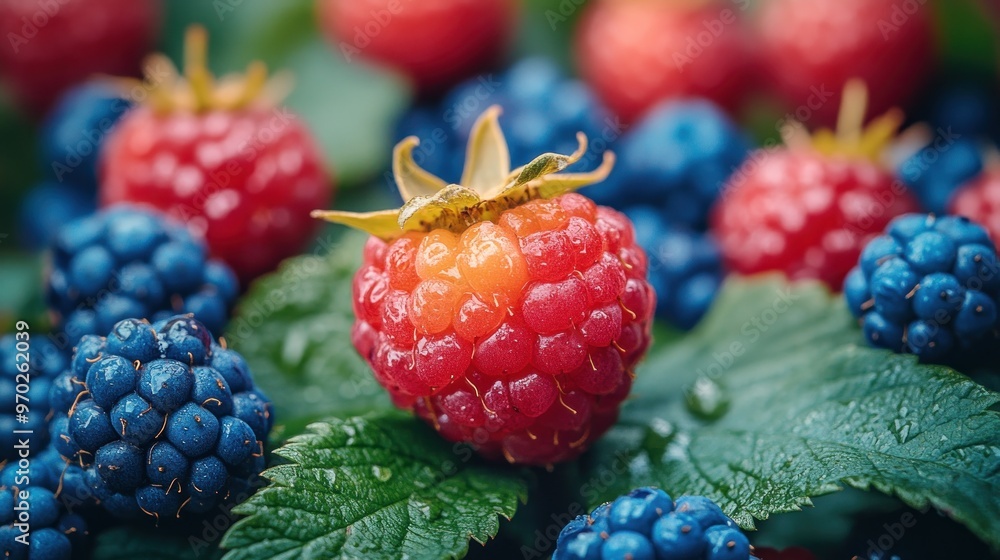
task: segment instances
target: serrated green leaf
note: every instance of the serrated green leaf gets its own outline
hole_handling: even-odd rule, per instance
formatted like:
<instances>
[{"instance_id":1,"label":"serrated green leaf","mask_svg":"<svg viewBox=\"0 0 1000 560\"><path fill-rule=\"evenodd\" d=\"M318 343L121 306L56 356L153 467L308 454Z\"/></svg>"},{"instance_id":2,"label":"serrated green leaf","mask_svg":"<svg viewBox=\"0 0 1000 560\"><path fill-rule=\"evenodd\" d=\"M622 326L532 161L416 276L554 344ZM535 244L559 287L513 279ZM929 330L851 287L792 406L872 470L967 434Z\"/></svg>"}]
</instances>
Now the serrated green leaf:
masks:
<instances>
[{"instance_id":1,"label":"serrated green leaf","mask_svg":"<svg viewBox=\"0 0 1000 560\"><path fill-rule=\"evenodd\" d=\"M273 467L263 474L272 482L234 511L250 516L237 522L223 539L227 560L311 558L330 560L427 559L460 558L467 552L470 538L482 543L495 535L499 527L499 516L512 517L519 503L526 500L527 484L516 470L485 465L477 460L470 449L448 443L418 420L394 414L377 418L336 419L311 425L306 433L296 437L275 452L291 463Z\"/></svg>"},{"instance_id":2,"label":"serrated green leaf","mask_svg":"<svg viewBox=\"0 0 1000 560\"><path fill-rule=\"evenodd\" d=\"M633 400L624 409L622 423L589 454L585 471L589 477L608 471L615 474L613 485L589 491L590 502L599 503L637 486L655 484L675 494L703 494L715 500L745 528L775 512L793 511L810 503L810 498L852 486L892 494L917 509L933 505L962 523L995 547L1000 547L1000 416L993 409L1000 396L948 368L918 364L914 358L858 346L861 336L840 298L813 284L790 285L773 277L729 283L702 327L652 358L638 375ZM727 391L730 409L717 421L699 421L689 410L683 390L699 376L709 376Z\"/></svg>"},{"instance_id":3,"label":"serrated green leaf","mask_svg":"<svg viewBox=\"0 0 1000 560\"><path fill-rule=\"evenodd\" d=\"M354 319L351 303L351 284L353 275L360 264L364 235L349 234L338 237L330 235L322 237L317 249L330 255L306 255L287 260L276 273L258 280L239 304L236 315L228 326L226 341L246 358L257 383L274 402L276 417L282 422L307 417L315 418L331 415L346 416L391 408L387 395L374 379L368 367L352 346L350 334Z\"/></svg>"},{"instance_id":4,"label":"serrated green leaf","mask_svg":"<svg viewBox=\"0 0 1000 560\"><path fill-rule=\"evenodd\" d=\"M98 533L91 558L97 560L216 560L222 557L222 553L218 548L216 542L211 542L194 533L188 535L169 533L163 530L150 530L133 527L118 527ZM212 533L214 541L218 539L218 530Z\"/></svg>"}]
</instances>

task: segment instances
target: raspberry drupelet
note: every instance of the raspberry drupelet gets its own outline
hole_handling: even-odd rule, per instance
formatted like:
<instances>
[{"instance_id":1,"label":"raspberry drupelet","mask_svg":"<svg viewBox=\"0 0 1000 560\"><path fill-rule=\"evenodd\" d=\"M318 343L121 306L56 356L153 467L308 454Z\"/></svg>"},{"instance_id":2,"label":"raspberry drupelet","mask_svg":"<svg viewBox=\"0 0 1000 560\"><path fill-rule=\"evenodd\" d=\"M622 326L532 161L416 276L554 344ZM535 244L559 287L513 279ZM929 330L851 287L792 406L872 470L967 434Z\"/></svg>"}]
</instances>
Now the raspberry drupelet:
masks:
<instances>
[{"instance_id":1,"label":"raspberry drupelet","mask_svg":"<svg viewBox=\"0 0 1000 560\"><path fill-rule=\"evenodd\" d=\"M598 206L572 189L604 179L614 160L610 153L597 171L579 174L555 173L579 159L587 145L581 135L581 148L570 157L547 153L511 173L505 142L497 124L498 110L494 107L481 116L473 131L462 185L448 185L414 165L410 154L416 139L406 139L397 146L394 171L406 204L401 210L362 214L316 211L317 216L372 232L364 251L364 262L354 279L353 301L356 318L352 341L399 408L411 409L449 440L469 442L484 456L522 464L550 464L576 457L616 421L619 406L629 392L635 365L648 347L655 294L646 280L647 263L627 217L612 209Z\"/></svg>"}]
</instances>

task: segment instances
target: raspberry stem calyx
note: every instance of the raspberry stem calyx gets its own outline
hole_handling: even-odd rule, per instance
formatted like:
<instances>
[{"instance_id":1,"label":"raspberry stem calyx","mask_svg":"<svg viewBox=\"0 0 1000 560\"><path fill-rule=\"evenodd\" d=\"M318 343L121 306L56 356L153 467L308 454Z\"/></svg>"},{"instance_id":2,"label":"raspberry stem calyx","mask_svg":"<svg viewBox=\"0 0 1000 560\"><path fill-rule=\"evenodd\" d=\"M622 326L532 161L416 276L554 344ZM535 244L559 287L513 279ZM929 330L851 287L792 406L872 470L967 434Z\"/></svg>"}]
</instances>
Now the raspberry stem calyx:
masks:
<instances>
[{"instance_id":1,"label":"raspberry stem calyx","mask_svg":"<svg viewBox=\"0 0 1000 560\"><path fill-rule=\"evenodd\" d=\"M394 149L393 170L398 189L405 203L402 208L364 213L318 210L312 212L313 217L356 228L387 241L401 236L408 231L428 231L441 228L458 234L477 222L496 221L502 212L534 199L554 197L603 180L608 176L614 163L614 155L608 151L598 169L584 173L559 173L580 159L587 151L587 139L583 133L576 134L580 147L571 155L548 153L542 154L524 166L511 170L508 146L499 124L500 106L491 106L477 119L469 138L461 184L449 184L418 166L411 153L419 143L418 137L410 136L398 143Z\"/></svg>"},{"instance_id":2,"label":"raspberry stem calyx","mask_svg":"<svg viewBox=\"0 0 1000 560\"><path fill-rule=\"evenodd\" d=\"M260 61L252 61L243 74L235 73L216 79L207 67L208 34L202 26L194 25L187 29L184 45L184 64L183 73L162 53L151 54L144 65L145 71L145 87L149 88L148 104L157 114L167 114L178 111L200 113L215 110L237 111L254 106L272 107L278 104L287 94L290 89L290 78L286 73L269 77L266 65ZM124 87L133 88L139 81L131 78L120 78Z\"/></svg>"}]
</instances>

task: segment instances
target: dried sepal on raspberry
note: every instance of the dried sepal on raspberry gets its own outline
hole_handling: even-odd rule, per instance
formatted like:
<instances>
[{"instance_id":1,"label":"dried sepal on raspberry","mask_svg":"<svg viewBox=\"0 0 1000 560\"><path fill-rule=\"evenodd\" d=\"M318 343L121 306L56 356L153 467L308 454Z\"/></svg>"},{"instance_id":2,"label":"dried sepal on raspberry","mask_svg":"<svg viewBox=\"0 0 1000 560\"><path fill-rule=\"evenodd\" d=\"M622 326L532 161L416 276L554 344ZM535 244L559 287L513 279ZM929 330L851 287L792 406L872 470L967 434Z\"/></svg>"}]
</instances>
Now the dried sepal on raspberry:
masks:
<instances>
[{"instance_id":1,"label":"dried sepal on raspberry","mask_svg":"<svg viewBox=\"0 0 1000 560\"><path fill-rule=\"evenodd\" d=\"M412 151L420 143L416 137L409 137L401 141L394 149L393 170L398 189L405 203L401 209L363 213L317 210L312 213L314 217L356 228L387 241L397 238L407 232L443 229L460 233L476 222L495 221L505 211L534 199L550 199L605 179L614 165L614 155L606 151L602 164L594 171L583 173L559 173L586 154L587 139L581 132L577 137L580 146L573 154L565 155L550 153L542 154L524 166L511 170L508 146L499 125L500 107L493 106L483 113L474 125L467 149L466 162L460 185L450 184L420 168L413 159Z\"/></svg>"},{"instance_id":2,"label":"dried sepal on raspberry","mask_svg":"<svg viewBox=\"0 0 1000 560\"><path fill-rule=\"evenodd\" d=\"M214 110L237 111L252 108L272 108L278 106L291 90L291 76L286 73L269 76L268 69L262 61L256 60L251 62L244 73L233 73L217 79L207 67L208 34L204 27L193 25L187 29L184 44L184 67L182 72L163 53L153 53L146 57L144 82L133 78L118 78L119 83L127 90L137 86L149 89L149 95L146 104L159 114L165 114L182 111L201 113Z\"/></svg>"}]
</instances>

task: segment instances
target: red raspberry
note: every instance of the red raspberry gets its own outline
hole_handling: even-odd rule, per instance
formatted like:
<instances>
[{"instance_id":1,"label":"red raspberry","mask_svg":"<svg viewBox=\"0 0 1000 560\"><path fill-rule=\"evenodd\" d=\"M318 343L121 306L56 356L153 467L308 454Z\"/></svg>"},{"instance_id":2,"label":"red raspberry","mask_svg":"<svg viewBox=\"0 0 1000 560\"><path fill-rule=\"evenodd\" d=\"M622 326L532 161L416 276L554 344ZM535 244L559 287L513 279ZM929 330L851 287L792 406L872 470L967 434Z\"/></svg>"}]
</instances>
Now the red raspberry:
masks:
<instances>
[{"instance_id":1,"label":"red raspberry","mask_svg":"<svg viewBox=\"0 0 1000 560\"><path fill-rule=\"evenodd\" d=\"M616 0L599 0L586 6L577 30L575 49L583 76L607 104L624 119L632 121L663 98L690 97L706 97L729 110L736 110L747 94L754 63L739 9L733 2L718 0L700 3L662 2L627 2Z\"/></svg>"},{"instance_id":2,"label":"red raspberry","mask_svg":"<svg viewBox=\"0 0 1000 560\"><path fill-rule=\"evenodd\" d=\"M159 0L68 0L50 1L28 0L6 0L0 3L0 34L4 39L0 54L0 72L17 99L34 113L41 114L67 89L96 73L130 75L138 72L142 58L155 41L161 10Z\"/></svg>"},{"instance_id":3,"label":"red raspberry","mask_svg":"<svg viewBox=\"0 0 1000 560\"><path fill-rule=\"evenodd\" d=\"M423 90L440 90L496 62L513 32L517 2L513 0L423 0L411 2L396 0L318 0L320 21L331 42L348 61L361 57L376 61L403 72Z\"/></svg>"},{"instance_id":4,"label":"red raspberry","mask_svg":"<svg viewBox=\"0 0 1000 560\"><path fill-rule=\"evenodd\" d=\"M845 90L840 127L836 134L828 130L818 131L813 138L813 145L804 144L800 138L791 138L794 147L765 148L753 153L731 177L713 211L712 226L727 266L732 271L744 274L775 270L784 272L791 279L819 279L838 292L848 272L857 262L863 247L882 231L894 216L918 210L917 202L892 174L874 162L886 142L890 141L903 117L892 111L863 128L866 90L859 82L850 82Z\"/></svg>"},{"instance_id":5,"label":"red raspberry","mask_svg":"<svg viewBox=\"0 0 1000 560\"><path fill-rule=\"evenodd\" d=\"M995 244L1000 242L1000 166L993 166L986 169L978 176L959 188L951 200L949 211L953 214L964 216L975 222L984 226Z\"/></svg>"},{"instance_id":6,"label":"red raspberry","mask_svg":"<svg viewBox=\"0 0 1000 560\"><path fill-rule=\"evenodd\" d=\"M451 194L407 196L407 178L396 175L407 203L401 214L390 211L370 214L319 211L313 215L364 229L387 239L370 238L364 250L364 263L354 278L353 301L356 318L352 340L396 405L414 411L450 440L469 442L485 456L523 464L550 464L577 456L616 422L619 406L630 390L634 367L649 345L655 294L646 280L647 262L626 216L572 192L543 200L535 180L520 184L521 177L512 173L500 189L449 186L432 175L419 175L422 187L433 184ZM418 220L398 219L412 229L400 233L388 219L406 215L414 206L431 211ZM413 169L407 144L405 140L397 149L396 170ZM477 130L494 125L497 112L490 112L477 123ZM610 170L610 157L592 177L599 180ZM469 145L488 144L475 129ZM507 161L505 144L501 156L486 159L495 167L497 161ZM583 185L575 180L569 188L547 192L557 194ZM565 160L572 164L584 151L580 151ZM545 176L559 182L560 174ZM503 181L507 171L494 176ZM480 200L477 193L493 195Z\"/></svg>"},{"instance_id":7,"label":"red raspberry","mask_svg":"<svg viewBox=\"0 0 1000 560\"><path fill-rule=\"evenodd\" d=\"M222 96L201 91L208 99L194 108L180 100L165 109L159 105L169 93L153 91L151 104L130 111L118 124L102 150L100 198L103 205L125 202L149 204L187 223L194 232L204 237L213 255L226 261L245 285L256 276L274 269L281 260L300 251L310 242L316 225L306 218L312 209L328 204L332 189L318 147L303 122L286 108L248 102L263 84L262 67L248 72L245 99L234 104ZM189 47L202 53L188 59L190 64L203 58L203 31L192 32ZM168 86L195 89L190 83ZM187 68L189 76L204 69Z\"/></svg>"},{"instance_id":8,"label":"red raspberry","mask_svg":"<svg viewBox=\"0 0 1000 560\"><path fill-rule=\"evenodd\" d=\"M897 0L770 0L762 3L757 23L762 64L779 96L783 97L792 111L800 109L798 119L807 111L810 116L807 120L811 127L834 125L841 91L850 78L859 78L871 88L870 115L878 115L913 98L933 67L933 32L931 22L931 6L923 2L901 2Z\"/></svg>"},{"instance_id":9,"label":"red raspberry","mask_svg":"<svg viewBox=\"0 0 1000 560\"><path fill-rule=\"evenodd\" d=\"M874 237L880 234L892 218L903 213L917 211L917 204L889 173L869 162L826 157L810 150L780 149L772 152L759 151L731 178L724 195L714 210L712 225L728 269L745 274L774 270L783 271L792 279L819 279L835 290L840 290L845 276L857 262L863 247Z\"/></svg>"}]
</instances>

